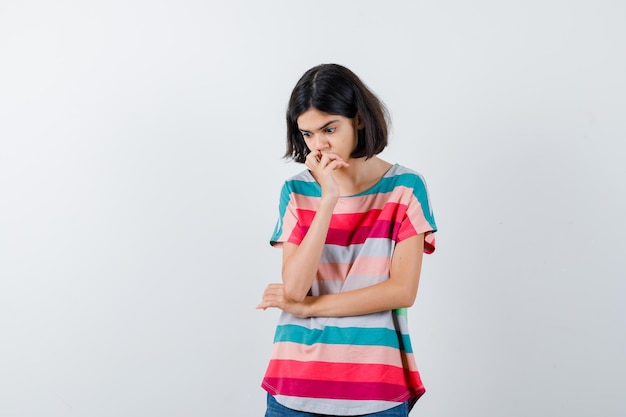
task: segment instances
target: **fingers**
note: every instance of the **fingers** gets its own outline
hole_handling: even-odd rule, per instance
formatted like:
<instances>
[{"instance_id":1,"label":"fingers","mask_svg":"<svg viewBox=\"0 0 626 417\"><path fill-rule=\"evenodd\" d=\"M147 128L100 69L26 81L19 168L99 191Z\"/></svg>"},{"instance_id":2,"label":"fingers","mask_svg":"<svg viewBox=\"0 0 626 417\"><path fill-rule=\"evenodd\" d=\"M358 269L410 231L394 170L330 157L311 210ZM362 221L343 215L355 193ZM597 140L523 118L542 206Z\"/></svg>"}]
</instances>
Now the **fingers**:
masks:
<instances>
[{"instance_id":1,"label":"fingers","mask_svg":"<svg viewBox=\"0 0 626 417\"><path fill-rule=\"evenodd\" d=\"M284 296L283 284L271 284L266 287L263 295L262 302L257 305L255 308L265 310L268 308L277 308L286 312L294 315L294 316L303 318L308 317L308 314L305 303L295 302L288 299Z\"/></svg>"},{"instance_id":2,"label":"fingers","mask_svg":"<svg viewBox=\"0 0 626 417\"><path fill-rule=\"evenodd\" d=\"M319 166L321 158L321 154L319 152L313 151L308 154L305 161L305 164L309 169L314 170Z\"/></svg>"},{"instance_id":3,"label":"fingers","mask_svg":"<svg viewBox=\"0 0 626 417\"><path fill-rule=\"evenodd\" d=\"M350 165L342 159L342 158L335 154L325 154L320 158L319 163L322 168L329 168L333 170L338 168L347 167Z\"/></svg>"},{"instance_id":4,"label":"fingers","mask_svg":"<svg viewBox=\"0 0 626 417\"><path fill-rule=\"evenodd\" d=\"M262 302L257 305L256 308L265 310L265 309L273 307L282 309L284 305L283 284L269 284L266 288L263 294Z\"/></svg>"},{"instance_id":5,"label":"fingers","mask_svg":"<svg viewBox=\"0 0 626 417\"><path fill-rule=\"evenodd\" d=\"M333 160L328 163L325 168L328 169L333 170L341 168L344 168L349 166L350 165L341 159L339 158L334 160Z\"/></svg>"},{"instance_id":6,"label":"fingers","mask_svg":"<svg viewBox=\"0 0 626 417\"><path fill-rule=\"evenodd\" d=\"M336 154L331 153L323 154L317 151L313 151L307 156L305 164L308 168L314 171L319 170L324 170L327 168L333 170L349 166L349 164Z\"/></svg>"}]
</instances>

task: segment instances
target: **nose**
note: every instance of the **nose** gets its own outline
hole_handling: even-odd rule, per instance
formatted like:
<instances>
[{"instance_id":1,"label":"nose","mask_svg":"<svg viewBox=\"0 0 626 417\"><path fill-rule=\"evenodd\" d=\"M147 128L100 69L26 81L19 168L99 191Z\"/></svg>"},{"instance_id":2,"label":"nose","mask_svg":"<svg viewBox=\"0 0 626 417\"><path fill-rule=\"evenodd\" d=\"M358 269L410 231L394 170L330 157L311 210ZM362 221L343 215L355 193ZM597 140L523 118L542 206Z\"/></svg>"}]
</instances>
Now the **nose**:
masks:
<instances>
[{"instance_id":1,"label":"nose","mask_svg":"<svg viewBox=\"0 0 626 417\"><path fill-rule=\"evenodd\" d=\"M314 150L320 151L324 149L328 146L328 143L324 135L319 134L315 134L313 144Z\"/></svg>"}]
</instances>

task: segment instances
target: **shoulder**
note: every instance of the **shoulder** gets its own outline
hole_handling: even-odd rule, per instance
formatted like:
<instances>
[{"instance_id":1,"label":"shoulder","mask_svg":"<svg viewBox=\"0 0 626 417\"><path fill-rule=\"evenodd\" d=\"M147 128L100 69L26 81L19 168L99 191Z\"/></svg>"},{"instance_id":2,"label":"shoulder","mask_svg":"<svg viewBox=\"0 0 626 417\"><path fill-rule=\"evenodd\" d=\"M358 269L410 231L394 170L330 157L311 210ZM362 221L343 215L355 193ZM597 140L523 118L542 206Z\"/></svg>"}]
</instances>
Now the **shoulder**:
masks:
<instances>
[{"instance_id":1,"label":"shoulder","mask_svg":"<svg viewBox=\"0 0 626 417\"><path fill-rule=\"evenodd\" d=\"M281 194L281 199L289 199L294 195L301 195L309 197L317 197L321 196L321 190L318 184L308 170L304 170L286 179L282 187Z\"/></svg>"},{"instance_id":2,"label":"shoulder","mask_svg":"<svg viewBox=\"0 0 626 417\"><path fill-rule=\"evenodd\" d=\"M394 164L385 175L385 179L394 187L403 187L420 190L426 188L426 182L423 176L418 172L410 168L398 164Z\"/></svg>"},{"instance_id":3,"label":"shoulder","mask_svg":"<svg viewBox=\"0 0 626 417\"><path fill-rule=\"evenodd\" d=\"M315 182L315 181L309 170L303 170L290 177L285 180L285 185L288 185L302 183L306 183Z\"/></svg>"}]
</instances>

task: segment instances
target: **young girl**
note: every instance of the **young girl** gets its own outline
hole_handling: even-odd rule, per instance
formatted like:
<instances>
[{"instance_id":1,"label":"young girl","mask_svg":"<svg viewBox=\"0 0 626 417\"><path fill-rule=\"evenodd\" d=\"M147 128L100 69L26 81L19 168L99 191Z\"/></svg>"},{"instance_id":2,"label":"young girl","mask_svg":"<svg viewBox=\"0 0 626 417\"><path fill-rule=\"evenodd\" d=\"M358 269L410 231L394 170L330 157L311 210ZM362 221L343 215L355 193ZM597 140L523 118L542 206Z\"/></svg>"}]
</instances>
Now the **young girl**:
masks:
<instances>
[{"instance_id":1,"label":"young girl","mask_svg":"<svg viewBox=\"0 0 626 417\"><path fill-rule=\"evenodd\" d=\"M423 253L433 253L436 227L424 181L418 173L397 164L393 165L376 156L387 146L387 114L383 105L353 72L339 65L325 63L308 70L294 87L287 110L287 156L309 168L287 180L280 195L279 216L270 244L283 249L282 283L268 285L258 309L277 308L283 310L275 333L272 356L262 384L268 395L267 417L330 415L406 416L424 390L415 362L408 332L406 309L414 303L418 287Z\"/></svg>"}]
</instances>

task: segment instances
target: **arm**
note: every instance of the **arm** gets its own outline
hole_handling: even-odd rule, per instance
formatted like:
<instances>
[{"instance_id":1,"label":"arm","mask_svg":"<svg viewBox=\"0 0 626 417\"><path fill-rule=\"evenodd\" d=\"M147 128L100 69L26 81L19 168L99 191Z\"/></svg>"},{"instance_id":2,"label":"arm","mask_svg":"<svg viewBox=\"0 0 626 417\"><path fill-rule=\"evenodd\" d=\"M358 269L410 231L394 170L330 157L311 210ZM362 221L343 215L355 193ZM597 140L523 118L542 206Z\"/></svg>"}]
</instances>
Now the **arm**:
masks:
<instances>
[{"instance_id":1,"label":"arm","mask_svg":"<svg viewBox=\"0 0 626 417\"><path fill-rule=\"evenodd\" d=\"M286 298L295 302L303 302L315 279L322 253L334 206L334 204L326 204L322 203L313 220L310 227L300 245L287 242L282 244L283 255L282 274L282 279L284 287L284 294Z\"/></svg>"},{"instance_id":2,"label":"arm","mask_svg":"<svg viewBox=\"0 0 626 417\"><path fill-rule=\"evenodd\" d=\"M335 154L328 154L318 159L317 153L311 152L307 157L306 165L314 175L322 187L322 194L319 207L305 236L299 245L284 242L283 249L282 279L284 287L284 296L289 300L296 302L303 302L316 276L335 205L336 205L339 197L339 192L332 174L334 170L349 166Z\"/></svg>"},{"instance_id":3,"label":"arm","mask_svg":"<svg viewBox=\"0 0 626 417\"><path fill-rule=\"evenodd\" d=\"M424 234L419 234L397 243L391 261L390 278L383 282L367 287L342 293L306 297L300 302L296 302L285 297L282 284L272 284L268 286L264 294L262 303L257 308L276 307L291 313L299 317L335 317L360 315L412 306L415 300L420 277L424 243Z\"/></svg>"}]
</instances>

